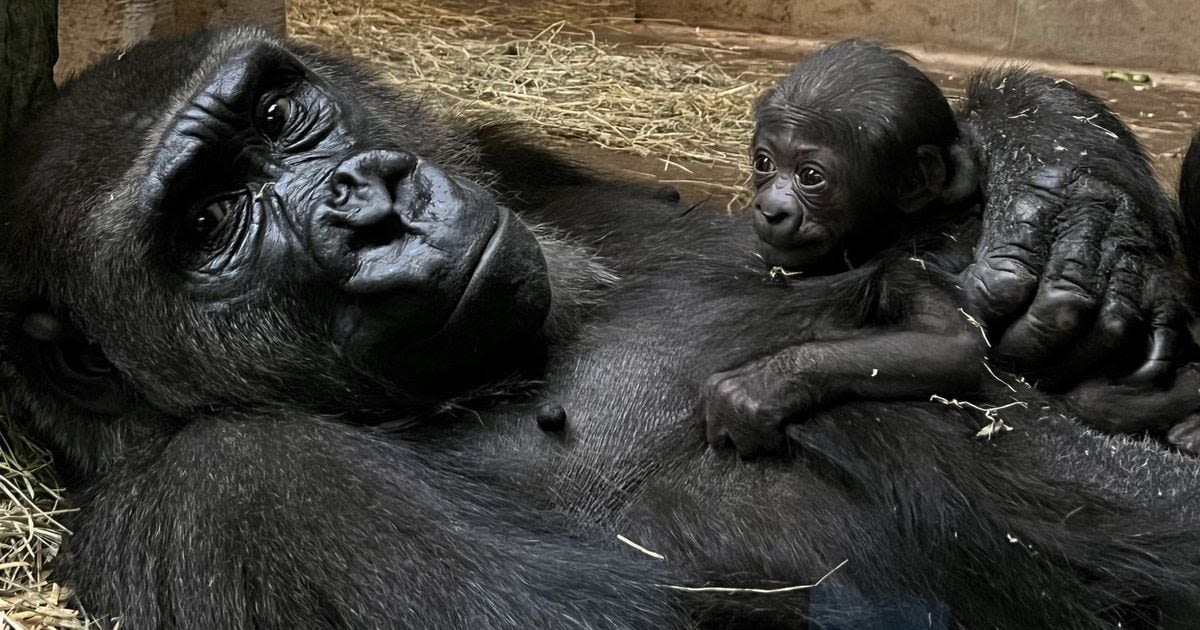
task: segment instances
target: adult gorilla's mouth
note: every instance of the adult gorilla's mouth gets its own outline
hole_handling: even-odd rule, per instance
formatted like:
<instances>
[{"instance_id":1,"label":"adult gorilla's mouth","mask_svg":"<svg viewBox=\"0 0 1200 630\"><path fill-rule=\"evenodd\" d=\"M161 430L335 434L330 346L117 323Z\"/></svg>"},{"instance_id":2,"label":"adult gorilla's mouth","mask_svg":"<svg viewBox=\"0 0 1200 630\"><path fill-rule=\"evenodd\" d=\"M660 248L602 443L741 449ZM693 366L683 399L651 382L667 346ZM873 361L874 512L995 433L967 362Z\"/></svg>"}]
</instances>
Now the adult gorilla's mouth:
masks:
<instances>
[{"instance_id":1,"label":"adult gorilla's mouth","mask_svg":"<svg viewBox=\"0 0 1200 630\"><path fill-rule=\"evenodd\" d=\"M338 256L353 264L343 286L345 292L356 295L384 295L408 292L437 294L429 297L440 304L426 306L451 309L468 283L497 230L502 212L487 192L468 181L460 180L424 160L418 160L410 172L382 185L383 193L364 199L351 199L329 214L329 222L342 233L324 235L334 241Z\"/></svg>"},{"instance_id":2,"label":"adult gorilla's mouth","mask_svg":"<svg viewBox=\"0 0 1200 630\"><path fill-rule=\"evenodd\" d=\"M549 303L549 291L547 267L536 239L508 209L497 206L498 221L493 233L479 256L466 286L442 330L452 330L470 322L484 314L484 310L491 311L497 301L522 300L545 303L528 305L543 311L537 322L539 326Z\"/></svg>"},{"instance_id":3,"label":"adult gorilla's mouth","mask_svg":"<svg viewBox=\"0 0 1200 630\"><path fill-rule=\"evenodd\" d=\"M392 258L375 270L396 273L401 281L376 284L388 290L368 293L343 292L348 301L336 313L333 330L345 346L373 358L378 368L408 382L419 377L429 377L427 355L437 354L442 374L478 370L480 362L500 348L538 332L548 313L550 302L549 275L539 242L512 211L496 204L486 190L431 167L432 190L426 207L405 213L416 218L411 226L422 231L392 250Z\"/></svg>"}]
</instances>

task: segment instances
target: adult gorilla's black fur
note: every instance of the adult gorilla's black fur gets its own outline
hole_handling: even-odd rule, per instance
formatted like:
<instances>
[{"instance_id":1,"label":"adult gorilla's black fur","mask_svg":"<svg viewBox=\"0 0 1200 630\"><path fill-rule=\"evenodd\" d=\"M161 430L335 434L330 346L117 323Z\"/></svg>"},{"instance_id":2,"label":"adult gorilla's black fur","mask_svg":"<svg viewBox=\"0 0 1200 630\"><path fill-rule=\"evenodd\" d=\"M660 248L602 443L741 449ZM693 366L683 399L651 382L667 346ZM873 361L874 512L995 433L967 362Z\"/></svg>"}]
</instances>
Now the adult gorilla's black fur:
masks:
<instances>
[{"instance_id":1,"label":"adult gorilla's black fur","mask_svg":"<svg viewBox=\"0 0 1200 630\"><path fill-rule=\"evenodd\" d=\"M1200 587L1198 465L1149 444L1099 436L1062 416L1057 402L1022 392L1031 409L1004 416L1017 429L987 442L974 439L981 417L935 404L852 404L816 416L794 433L795 458L749 466L708 451L694 408L705 377L779 347L857 325L861 273L780 287L760 281L749 226L715 213L687 213L644 190L595 182L503 132L441 119L409 99L371 83L356 67L245 29L134 48L76 79L11 150L2 213L6 375L13 412L56 446L77 506L63 573L90 612L123 616L125 627L401 627L442 628L685 627L694 624L797 627L807 607L802 596L702 594L683 601L663 585L784 586L808 583L848 559L813 597L858 592L836 611L854 621L880 614L926 620L925 606L944 601L958 627L1093 628L1152 618L1161 599L1195 600ZM549 436L534 425L534 408L545 402L561 404L570 416L566 430ZM664 554L661 561L619 545L618 532ZM477 223L498 236L483 246L470 228ZM491 202L492 193L523 212L519 220Z\"/></svg>"}]
</instances>

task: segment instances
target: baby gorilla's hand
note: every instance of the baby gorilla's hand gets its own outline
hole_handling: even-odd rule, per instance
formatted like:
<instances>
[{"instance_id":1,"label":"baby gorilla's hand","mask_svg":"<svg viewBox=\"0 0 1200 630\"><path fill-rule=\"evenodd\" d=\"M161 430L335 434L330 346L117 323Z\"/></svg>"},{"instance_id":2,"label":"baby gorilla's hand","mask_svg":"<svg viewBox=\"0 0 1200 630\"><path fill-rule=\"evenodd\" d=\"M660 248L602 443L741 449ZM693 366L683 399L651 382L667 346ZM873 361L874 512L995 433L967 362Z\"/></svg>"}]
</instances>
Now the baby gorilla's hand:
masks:
<instances>
[{"instance_id":1,"label":"baby gorilla's hand","mask_svg":"<svg viewBox=\"0 0 1200 630\"><path fill-rule=\"evenodd\" d=\"M800 374L793 373L770 356L746 364L735 369L714 374L707 380L702 395L702 407L707 430L707 440L713 447L723 447L731 443L741 456L748 457L781 452L785 445L784 425L816 406L815 391Z\"/></svg>"}]
</instances>

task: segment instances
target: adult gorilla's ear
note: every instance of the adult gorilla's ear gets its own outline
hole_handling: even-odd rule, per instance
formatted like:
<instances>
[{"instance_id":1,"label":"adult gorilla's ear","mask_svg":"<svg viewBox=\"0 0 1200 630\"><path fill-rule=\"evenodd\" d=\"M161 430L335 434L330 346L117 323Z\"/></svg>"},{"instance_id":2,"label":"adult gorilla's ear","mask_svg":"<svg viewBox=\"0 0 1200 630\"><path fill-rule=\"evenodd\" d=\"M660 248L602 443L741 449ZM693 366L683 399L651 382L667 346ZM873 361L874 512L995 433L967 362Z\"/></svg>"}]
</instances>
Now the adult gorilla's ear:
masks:
<instances>
[{"instance_id":1,"label":"adult gorilla's ear","mask_svg":"<svg viewBox=\"0 0 1200 630\"><path fill-rule=\"evenodd\" d=\"M80 409L89 412L108 415L120 415L131 411L135 403L120 374L107 359L99 346L89 343L56 316L46 312L28 313L21 324L33 364L40 373L44 385Z\"/></svg>"},{"instance_id":2,"label":"adult gorilla's ear","mask_svg":"<svg viewBox=\"0 0 1200 630\"><path fill-rule=\"evenodd\" d=\"M947 166L942 156L942 152L936 145L921 145L916 149L913 162L907 174L903 175L897 193L897 206L903 213L910 214L920 212L933 203L941 199L947 183L948 173Z\"/></svg>"}]
</instances>

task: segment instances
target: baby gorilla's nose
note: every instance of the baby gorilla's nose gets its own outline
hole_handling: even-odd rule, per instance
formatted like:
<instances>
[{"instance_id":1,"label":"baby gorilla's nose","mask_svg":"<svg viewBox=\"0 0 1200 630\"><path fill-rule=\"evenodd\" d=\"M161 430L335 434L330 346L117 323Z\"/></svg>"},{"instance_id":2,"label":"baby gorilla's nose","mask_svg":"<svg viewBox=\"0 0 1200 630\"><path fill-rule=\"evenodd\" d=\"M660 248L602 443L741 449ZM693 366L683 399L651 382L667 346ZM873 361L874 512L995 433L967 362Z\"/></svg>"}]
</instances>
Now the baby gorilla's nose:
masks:
<instances>
[{"instance_id":1,"label":"baby gorilla's nose","mask_svg":"<svg viewBox=\"0 0 1200 630\"><path fill-rule=\"evenodd\" d=\"M764 204L757 205L757 209L765 218L769 225L776 225L793 217L795 211L791 208Z\"/></svg>"},{"instance_id":2,"label":"baby gorilla's nose","mask_svg":"<svg viewBox=\"0 0 1200 630\"><path fill-rule=\"evenodd\" d=\"M787 191L771 187L756 196L754 204L755 217L754 223L760 239L777 246L788 246L804 221L804 212L797 199Z\"/></svg>"}]
</instances>

